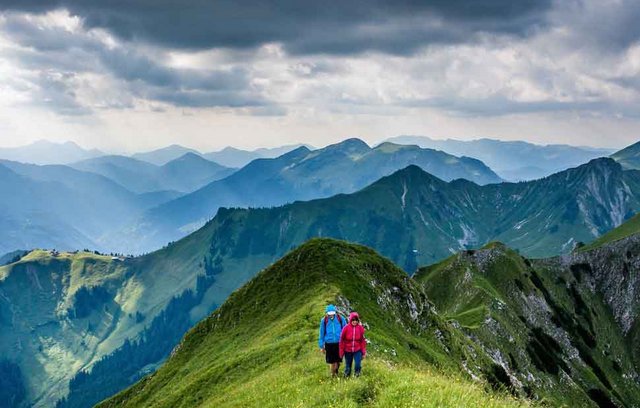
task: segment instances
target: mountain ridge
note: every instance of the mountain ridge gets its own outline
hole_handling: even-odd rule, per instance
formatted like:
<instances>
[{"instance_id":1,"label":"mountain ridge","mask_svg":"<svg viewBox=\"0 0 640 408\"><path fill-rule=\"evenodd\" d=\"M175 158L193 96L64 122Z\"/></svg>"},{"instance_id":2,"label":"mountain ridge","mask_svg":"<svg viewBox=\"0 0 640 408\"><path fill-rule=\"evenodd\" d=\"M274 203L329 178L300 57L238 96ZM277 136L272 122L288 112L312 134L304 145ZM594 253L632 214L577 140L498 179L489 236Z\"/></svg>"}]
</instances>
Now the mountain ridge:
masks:
<instances>
[{"instance_id":1,"label":"mountain ridge","mask_svg":"<svg viewBox=\"0 0 640 408\"><path fill-rule=\"evenodd\" d=\"M80 160L103 155L104 153L96 149L84 149L73 142L69 141L62 143L56 143L45 140L39 140L28 145L11 148L4 148L0 147L0 159L40 165L57 164L69 164Z\"/></svg>"},{"instance_id":2,"label":"mountain ridge","mask_svg":"<svg viewBox=\"0 0 640 408\"><path fill-rule=\"evenodd\" d=\"M252 278L256 272L276 261L292 249L315 236L328 236L360 242L375 248L409 272L447 256L450 247L463 248L474 245L461 227L441 223L457 214L474 211L491 223L485 227L487 235L494 230L493 222L487 211L495 211L495 185L479 186L463 179L447 183L423 171L418 166L410 166L354 194L291 204L274 209L220 209L216 217L195 233L160 250L142 257L122 261L90 256L92 271L119 270L118 275L99 273L116 279L107 287L119 288L104 299L121 299L115 303L108 302L111 315L120 316L116 320L108 319L113 327L109 335L94 344L100 345L96 356L103 356L98 362L76 351L72 360L93 367L91 374L78 374L70 380L71 392L60 408L82 406L77 403L95 394L95 385L110 381L113 393L145 374L143 367L151 367L168 354L183 333L194 323L222 304L231 293ZM72 327L63 326L57 335L60 342L42 347L46 355L51 348L67 347L79 338ZM606 173L610 167L620 166L609 159L556 177L565 181L568 174L577 174L581 180L589 180L590 166ZM103 307L87 304L78 322L85 324L102 319ZM27 257L17 265L27 265L43 274L38 278L42 282L49 280L47 262L29 263L35 261ZM15 292L8 289L9 278L21 275L9 274L1 287L8 299L24 296L24 287L17 285ZM61 291L54 303L73 304L77 302L75 292ZM63 276L85 268L86 261L79 259L75 267L55 272ZM510 193L529 190L526 183L508 184ZM101 326L93 326L87 334L101 339ZM450 197L458 197L459 207L447 207ZM418 233L422 225L434 234ZM126 342L140 335L141 343ZM474 199L483 198L487 199L482 207ZM40 289L28 285L37 297ZM615 171L609 174L623 176L628 173ZM12 329L12 338L22 335ZM428 252L435 247L440 248L439 253ZM38 344L32 353L39 357ZM428 212L430 207L444 212ZM65 395L58 389L52 395ZM25 329L24 335L32 336L31 331ZM544 195L552 203L557 199ZM508 199L514 194L500 194ZM17 267L9 265L0 271ZM575 191L583 191L579 184ZM40 386L49 386L44 380Z\"/></svg>"},{"instance_id":3,"label":"mountain ridge","mask_svg":"<svg viewBox=\"0 0 640 408\"><path fill-rule=\"evenodd\" d=\"M196 190L209 183L226 177L236 171L205 159L194 153L188 152L183 155L160 166L126 156L108 155L71 164L73 168L102 175L114 181L130 191L139 194L161 191L176 191L182 193L188 193Z\"/></svg>"},{"instance_id":4,"label":"mountain ridge","mask_svg":"<svg viewBox=\"0 0 640 408\"><path fill-rule=\"evenodd\" d=\"M371 148L359 139L348 139L343 142L313 151L303 146L274 159L257 159L225 179L214 182L188 195L151 209L129 229L118 232L118 239L121 243L123 238L139 253L162 247L166 242L178 239L201 226L214 215L218 207L269 207L295 201L312 199L357 191L378 179L412 163L420 165L446 179L465 177L484 183L501 181L489 168L477 160L456 158L445 153L425 149L404 147L397 145L392 149L385 148L392 145Z\"/></svg>"},{"instance_id":5,"label":"mountain ridge","mask_svg":"<svg viewBox=\"0 0 640 408\"><path fill-rule=\"evenodd\" d=\"M386 140L402 144L412 144L444 151L457 156L469 156L481 160L494 170L505 180L517 182L538 179L563 170L583 164L594 158L608 156L616 150L610 149L583 147L557 144L539 145L523 141L507 141L485 138L470 140L444 139L433 139L423 136L397 136Z\"/></svg>"},{"instance_id":6,"label":"mountain ridge","mask_svg":"<svg viewBox=\"0 0 640 408\"><path fill-rule=\"evenodd\" d=\"M69 250L90 247L102 250L101 237L110 228L119 228L128 223L130 218L163 201L176 198L176 194L171 192L158 192L152 195L138 195L131 192L109 178L92 173L77 170L65 165L36 165L7 161L0 161L0 166L5 170L0 177L0 182L5 190L12 193L0 196L0 206L3 210L3 217L6 223L2 230L3 238L0 242L0 251L4 252L24 248L53 247Z\"/></svg>"},{"instance_id":7,"label":"mountain ridge","mask_svg":"<svg viewBox=\"0 0 640 408\"><path fill-rule=\"evenodd\" d=\"M316 239L305 243L265 270L231 296L219 309L189 332L173 352L172 356L162 369L99 407L147 405L164 406L220 405L224 406L289 405L319 406L331 402L363 401L362 396L330 392L319 395L318 391L335 385L322 379L325 367L315 349L317 321L326 302L335 302L343 314L354 308L359 311L370 333L369 351L362 379L353 380L363 385L366 401L384 406L394 400L389 386L384 384L392 381L396 369L423 367L427 361L444 369L456 365L450 355L463 356L467 351L451 337L450 328L433 314L428 303L416 285L399 269L367 248L327 239ZM286 381L265 387L260 381L265 372L281 371L288 361L303 365L303 371ZM493 403L485 406L517 405L505 397L500 397ZM411 402L430 400L435 392L420 388L426 395ZM285 386L288 391L278 394L276 390L292 380L298 390ZM481 396L474 386L464 381L474 395ZM453 401L442 396L448 407ZM185 385L179 378L190 378ZM440 333L441 337L433 336L433 331ZM296 350L291 356L286 350ZM485 360L478 356L477 363Z\"/></svg>"},{"instance_id":8,"label":"mountain ridge","mask_svg":"<svg viewBox=\"0 0 640 408\"><path fill-rule=\"evenodd\" d=\"M304 144L293 144L270 148L259 148L252 150L245 150L229 146L217 151L203 153L195 149L185 147L178 144L173 144L168 146L151 151L134 153L130 157L156 165L161 166L182 156L189 153L199 156L207 160L212 161L226 167L235 168L239 168L244 166L256 159L263 158L274 158L302 146L313 149L312 146Z\"/></svg>"},{"instance_id":9,"label":"mountain ridge","mask_svg":"<svg viewBox=\"0 0 640 408\"><path fill-rule=\"evenodd\" d=\"M443 262L424 269L414 278L410 278L389 262L366 247L323 238L311 240L294 249L232 294L221 307L188 332L162 369L98 406L189 406L197 404L270 406L290 394L286 381L271 383L265 373L283 370L293 361L302 360L304 367L295 378L311 377L310 381L296 380L305 387L286 400L292 405L323 406L328 402L317 393L317 376L324 376L324 368L314 351L317 319L326 303L334 302L343 314L353 309L360 312L369 334L370 344L362 381L371 392L367 400L370 405L387 406L389 387L379 383L381 376L393 378L396 367L411 367L429 373L454 371L463 374L462 383L474 378L500 389L508 389L516 396L555 405L577 404L581 406L626 406L640 401L640 389L636 383L638 360L630 360L632 350L622 342L622 333L609 332L616 321L607 317L607 302L589 294L589 272L574 272L585 259L530 261L501 244L493 243L477 251L464 251ZM461 313L445 315L447 303L469 309ZM494 399L488 396L462 404L491 404ZM413 399L390 399L398 406L412 406ZM561 275L557 281L547 270L550 262ZM339 395L331 401L349 401L350 395ZM297 350L293 357L282 351L291 348ZM382 361L385 366L380 372L377 366ZM635 245L640 244L640 237L635 236ZM499 398L499 405L509 402Z\"/></svg>"},{"instance_id":10,"label":"mountain ridge","mask_svg":"<svg viewBox=\"0 0 640 408\"><path fill-rule=\"evenodd\" d=\"M541 182L504 184L480 186L465 180L443 181L413 165L384 178L357 193L291 204L271 209L221 209L205 227L159 251L137 258L121 260L87 254L63 255L75 260L69 265L52 271L48 265L55 256L43 254L0 269L7 272L17 267L17 273L8 273L0 285L7 300L23 296L27 287L35 297L51 298L51 306L43 309L42 321L65 321L67 310L73 310L73 324L45 326L55 340L45 344L27 343L30 353L17 353L23 361L18 361L28 378L44 378L32 375L29 358L49 359L61 349L68 351L68 377L58 380L59 388L52 388L48 381L26 384L52 396L64 397L66 384L70 385L68 399L60 402L60 408L82 406L81 401L98 401L144 375L161 361L190 327L224 302L231 293L252 278L255 274L310 238L321 236L358 241L376 249L409 272L450 255L451 250L480 246L484 240L494 236L495 224L514 226L518 221L509 216L501 224L490 216L498 204L506 206L530 201L531 208L561 209L557 216L562 219L569 196L556 187L558 181L567 182L578 195L593 174L615 186L624 181L635 191L635 172L623 172L613 160L604 159ZM485 222L482 227L472 228L448 221L473 213ZM29 314L18 314L25 319L24 331L13 328L0 333L12 333L12 339L32 336ZM54 276L74 276L74 289L70 291ZM577 225L590 237L590 231L581 217L568 217ZM37 275L42 287L35 286L24 271L27 266ZM97 293L98 305L85 301L86 291ZM112 279L108 284L93 280L85 281L87 276L104 276ZM110 322L108 336L96 321ZM72 367L92 367L91 373L79 373ZM537 191L545 191L539 195L544 205L532 199ZM48 288L58 286L64 290L52 293ZM617 189L602 188L603 194ZM59 310L57 304L69 305ZM560 199L562 206L553 206ZM600 227L605 229L607 219ZM534 243L541 239L531 237Z\"/></svg>"},{"instance_id":11,"label":"mountain ridge","mask_svg":"<svg viewBox=\"0 0 640 408\"><path fill-rule=\"evenodd\" d=\"M610 157L619 162L624 168L629 169L640 170L640 142L637 142L618 151L612 154Z\"/></svg>"}]
</instances>

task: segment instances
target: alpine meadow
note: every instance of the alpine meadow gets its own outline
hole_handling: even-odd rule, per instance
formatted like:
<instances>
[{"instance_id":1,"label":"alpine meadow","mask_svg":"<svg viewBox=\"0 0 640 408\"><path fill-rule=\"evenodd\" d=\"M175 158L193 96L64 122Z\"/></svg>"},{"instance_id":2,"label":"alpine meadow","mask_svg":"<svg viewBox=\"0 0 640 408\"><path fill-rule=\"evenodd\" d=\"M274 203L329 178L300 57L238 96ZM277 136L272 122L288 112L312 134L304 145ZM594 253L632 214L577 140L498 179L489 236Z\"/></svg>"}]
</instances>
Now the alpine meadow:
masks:
<instances>
[{"instance_id":1,"label":"alpine meadow","mask_svg":"<svg viewBox=\"0 0 640 408\"><path fill-rule=\"evenodd\" d=\"M392 407L396 408L640 408L640 139L640 3L633 0L548 0L356 1L336 3L285 0L121 2L12 0L0 3L0 408Z\"/></svg>"}]
</instances>

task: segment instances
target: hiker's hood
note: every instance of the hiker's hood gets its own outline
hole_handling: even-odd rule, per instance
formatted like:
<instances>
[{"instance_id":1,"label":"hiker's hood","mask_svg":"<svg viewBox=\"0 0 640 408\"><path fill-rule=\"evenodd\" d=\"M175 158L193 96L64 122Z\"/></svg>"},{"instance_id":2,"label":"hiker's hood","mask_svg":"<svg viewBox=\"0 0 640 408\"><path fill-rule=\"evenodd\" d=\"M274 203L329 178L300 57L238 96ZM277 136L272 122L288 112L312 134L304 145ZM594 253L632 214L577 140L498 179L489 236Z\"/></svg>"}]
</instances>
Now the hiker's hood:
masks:
<instances>
[{"instance_id":1,"label":"hiker's hood","mask_svg":"<svg viewBox=\"0 0 640 408\"><path fill-rule=\"evenodd\" d=\"M325 312L327 314L331 312L333 312L334 315L336 311L336 307L332 304L330 304L326 307Z\"/></svg>"},{"instance_id":2,"label":"hiker's hood","mask_svg":"<svg viewBox=\"0 0 640 408\"><path fill-rule=\"evenodd\" d=\"M349 316L349 322L350 324L353 319L359 320L359 314L356 312L351 312Z\"/></svg>"}]
</instances>

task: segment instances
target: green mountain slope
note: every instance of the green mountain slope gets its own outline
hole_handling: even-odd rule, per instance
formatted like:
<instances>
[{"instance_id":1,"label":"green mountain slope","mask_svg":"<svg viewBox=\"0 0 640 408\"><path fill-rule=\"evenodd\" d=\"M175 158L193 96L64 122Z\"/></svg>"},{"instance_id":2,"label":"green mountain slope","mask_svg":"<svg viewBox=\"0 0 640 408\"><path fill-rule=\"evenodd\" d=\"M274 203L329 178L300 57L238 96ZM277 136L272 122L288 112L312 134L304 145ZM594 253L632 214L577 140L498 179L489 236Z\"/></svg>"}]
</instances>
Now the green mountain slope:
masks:
<instances>
[{"instance_id":1,"label":"green mountain slope","mask_svg":"<svg viewBox=\"0 0 640 408\"><path fill-rule=\"evenodd\" d=\"M0 266L1 266L16 262L22 257L30 252L31 251L19 250L15 250L17 251L12 251L1 256L0 257Z\"/></svg>"},{"instance_id":2,"label":"green mountain slope","mask_svg":"<svg viewBox=\"0 0 640 408\"><path fill-rule=\"evenodd\" d=\"M640 141L617 152L613 153L610 157L618 162L626 169L631 169L640 170Z\"/></svg>"},{"instance_id":3,"label":"green mountain slope","mask_svg":"<svg viewBox=\"0 0 640 408\"><path fill-rule=\"evenodd\" d=\"M210 256L219 262L223 270L243 274L249 269L258 270L282 256L287 251L313 237L331 237L360 243L376 249L409 272L413 272L417 266L436 262L461 249L480 246L492 240L499 239L531 256L545 256L569 252L577 241L587 242L622 223L627 216L640 209L636 174L621 171L620 166L608 159L601 159L536 182L480 186L462 180L446 183L413 166L382 179L357 193L306 202L298 202L278 208L223 211L206 227L215 231Z\"/></svg>"},{"instance_id":4,"label":"green mountain slope","mask_svg":"<svg viewBox=\"0 0 640 408\"><path fill-rule=\"evenodd\" d=\"M634 210L635 173L622 171L615 162L606 158L537 182L482 186L465 181L444 182L413 166L389 176L356 193L269 209L221 209L215 218L195 233L147 256L121 261L105 260L123 270L109 283L93 283L88 272L74 275L74 270L107 267L103 261L93 261L87 266L72 267L73 262L53 271L49 267L53 257L27 258L1 269L0 292L17 320L4 319L2 330L8 336L0 355L17 356L19 367L24 367L28 396L51 406L54 396L69 396L59 407L85 406L116 392L157 367L187 330L225 301L231 293L292 249L314 237L333 237L366 244L411 273L418 267L438 261L461 249L480 245L511 229L521 232L509 242L517 247L522 236L535 243L546 239L550 249L561 252L568 235L584 242L593 235L592 227L603 231L615 225L610 213L623 214ZM98 291L105 286L110 306L108 318L102 315L102 309L70 318L59 305L75 302L74 292L68 285L70 275L79 276L75 285ZM59 350L65 350L68 371L48 381L41 361L48 361ZM10 306L21 302L26 290L48 301L36 312ZM108 332L99 332L92 319L116 319ZM31 329L46 321L50 335L33 338ZM61 289L54 291L36 282L50 281L55 278L62 281L50 284ZM14 338L21 338L22 351L13 348ZM81 341L87 336L95 339L85 349ZM28 270L37 271L38 280L31 279ZM15 324L19 320L22 330L13 332ZM523 215L530 214L530 221L522 223Z\"/></svg>"},{"instance_id":5,"label":"green mountain slope","mask_svg":"<svg viewBox=\"0 0 640 408\"><path fill-rule=\"evenodd\" d=\"M160 253L133 259L121 259L84 252L59 254L46 251L33 251L15 263L0 268L0 359L6 359L17 367L24 386L25 401L37 407L51 407L59 399L67 396L71 387L71 397L66 406L88 406L130 384L165 358L186 331L215 308L218 300L240 285L233 280L213 285L218 271L206 261L207 246L211 239L204 230ZM92 377L88 380L81 370L91 367Z\"/></svg>"},{"instance_id":6,"label":"green mountain slope","mask_svg":"<svg viewBox=\"0 0 640 408\"><path fill-rule=\"evenodd\" d=\"M214 215L219 207L269 207L299 200L308 200L343 193L353 193L377 180L409 165L414 164L445 180L464 178L483 184L500 181L499 177L480 161L468 158L458 158L436 150L421 149L416 146L403 146L387 143L372 149L359 139L348 139L338 144L312 151L305 147L301 147L277 158L255 160L229 177L212 183L199 190L150 210L134 224L113 236L112 244L114 248L126 247L135 252L143 252L158 248L185 235L201 226Z\"/></svg>"},{"instance_id":7,"label":"green mountain slope","mask_svg":"<svg viewBox=\"0 0 640 408\"><path fill-rule=\"evenodd\" d=\"M469 380L477 377L496 387L504 387L517 396L543 402L544 406L634 407L640 402L638 333L638 267L618 268L618 261L638 264L640 236L629 237L623 247L606 247L607 255L594 251L569 257L532 261L497 242L477 251L466 251L419 271L413 279L367 248L328 239L315 239L301 246L253 278L217 310L188 333L160 370L99 406L103 407L172 406L312 406L362 404L377 406L498 406L516 402L481 393ZM359 310L368 329L370 358L365 360L365 376L353 382L330 382L315 345L317 322L327 301L336 303L341 311ZM452 387L440 388L447 377ZM621 299L635 299L632 305Z\"/></svg>"},{"instance_id":8,"label":"green mountain slope","mask_svg":"<svg viewBox=\"0 0 640 408\"><path fill-rule=\"evenodd\" d=\"M621 240L630 236L640 233L640 214L637 214L618 227L606 233L592 242L580 248L579 251L585 251L600 247L606 244Z\"/></svg>"},{"instance_id":9,"label":"green mountain slope","mask_svg":"<svg viewBox=\"0 0 640 408\"><path fill-rule=\"evenodd\" d=\"M435 265L421 269L414 278L422 282L429 298L435 303L436 310L458 326L483 349L501 362L515 387L528 395L546 395L549 399L566 402L573 406L587 406L589 400L599 406L636 406L640 400L640 388L637 383L639 364L636 336L630 328L636 324L638 313L637 301L628 307L610 296L615 292L637 298L640 292L637 288L624 288L614 282L628 279L617 265L617 259L626 259L625 251L638 247L637 243L628 243L628 248L609 249L607 255L595 253L576 254L560 258L531 261L500 244L493 244L480 250L463 252ZM633 281L638 279L638 267L627 271L633 275ZM625 261L631 263L639 259L638 252L633 252L632 258Z\"/></svg>"},{"instance_id":10,"label":"green mountain slope","mask_svg":"<svg viewBox=\"0 0 640 408\"><path fill-rule=\"evenodd\" d=\"M168 407L213 406L355 406L362 404L373 406L463 406L472 404L479 407L520 406L515 401L483 392L481 384L473 384L467 376L447 377L443 372L460 370L461 363L472 357L473 346L434 314L419 287L398 268L369 249L332 240L313 240L294 251L261 273L234 294L213 314L189 332L162 369L100 407L141 406ZM363 378L352 381L329 381L322 356L316 349L317 323L327 302L335 302L344 313L352 309L360 311L370 340ZM471 364L480 376L489 360L484 356L476 356Z\"/></svg>"}]
</instances>

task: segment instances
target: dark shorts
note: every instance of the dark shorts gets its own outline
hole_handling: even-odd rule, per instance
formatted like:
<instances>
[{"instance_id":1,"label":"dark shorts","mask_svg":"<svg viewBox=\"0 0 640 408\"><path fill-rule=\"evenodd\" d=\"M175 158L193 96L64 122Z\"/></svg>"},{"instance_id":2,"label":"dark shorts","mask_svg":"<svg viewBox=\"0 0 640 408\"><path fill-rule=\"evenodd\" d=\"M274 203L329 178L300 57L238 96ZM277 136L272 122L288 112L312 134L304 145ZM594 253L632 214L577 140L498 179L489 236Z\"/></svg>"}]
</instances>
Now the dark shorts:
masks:
<instances>
[{"instance_id":1,"label":"dark shorts","mask_svg":"<svg viewBox=\"0 0 640 408\"><path fill-rule=\"evenodd\" d=\"M325 343L325 350L326 362L329 364L338 363L342 362L342 360L339 355L339 343Z\"/></svg>"}]
</instances>

